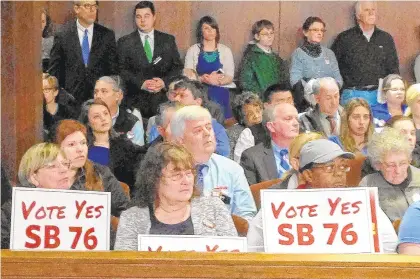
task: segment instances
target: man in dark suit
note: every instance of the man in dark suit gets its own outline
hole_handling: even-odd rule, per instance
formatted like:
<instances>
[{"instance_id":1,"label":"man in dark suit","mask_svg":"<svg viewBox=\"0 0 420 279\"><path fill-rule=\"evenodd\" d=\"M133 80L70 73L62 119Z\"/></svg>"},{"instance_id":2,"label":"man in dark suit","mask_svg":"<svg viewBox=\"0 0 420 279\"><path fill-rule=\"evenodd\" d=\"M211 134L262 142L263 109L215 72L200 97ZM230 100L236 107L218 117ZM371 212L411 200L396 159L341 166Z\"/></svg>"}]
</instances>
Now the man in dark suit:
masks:
<instances>
[{"instance_id":1,"label":"man in dark suit","mask_svg":"<svg viewBox=\"0 0 420 279\"><path fill-rule=\"evenodd\" d=\"M74 1L74 9L77 19L69 22L55 35L53 47L52 46L49 68L49 73L58 78L60 86L62 87L74 96L78 105L93 97L93 91L95 82L99 77L117 74L118 69L116 53L116 46L115 35L113 31L95 22L97 14L98 5L97 1Z\"/></svg>"},{"instance_id":2,"label":"man in dark suit","mask_svg":"<svg viewBox=\"0 0 420 279\"><path fill-rule=\"evenodd\" d=\"M269 133L271 141L262 142L244 151L242 154L240 163L244 170L249 184L252 185L263 181L281 178L284 173L290 169L288 150L291 142L299 133L298 113L296 109L293 105L286 103L280 103L274 107L268 108L264 111L263 122Z\"/></svg>"},{"instance_id":3,"label":"man in dark suit","mask_svg":"<svg viewBox=\"0 0 420 279\"><path fill-rule=\"evenodd\" d=\"M148 1L141 1L135 6L134 15L137 28L134 32L123 37L118 40L117 46L120 74L125 82L127 92L126 105L131 109L138 109L143 117L148 118L156 114L159 104L165 102L167 99L165 92L170 80L175 76L181 74L183 66L176 44L174 36L155 30L154 25L156 17L153 3Z\"/></svg>"}]
</instances>

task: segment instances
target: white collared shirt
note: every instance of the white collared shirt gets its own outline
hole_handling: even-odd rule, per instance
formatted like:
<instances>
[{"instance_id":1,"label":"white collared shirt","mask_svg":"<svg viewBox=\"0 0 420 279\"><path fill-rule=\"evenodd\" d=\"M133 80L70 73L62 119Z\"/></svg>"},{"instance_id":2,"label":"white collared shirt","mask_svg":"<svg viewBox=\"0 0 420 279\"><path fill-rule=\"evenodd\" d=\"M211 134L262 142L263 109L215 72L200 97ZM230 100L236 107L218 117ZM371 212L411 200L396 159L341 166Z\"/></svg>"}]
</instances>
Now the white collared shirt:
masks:
<instances>
[{"instance_id":1,"label":"white collared shirt","mask_svg":"<svg viewBox=\"0 0 420 279\"><path fill-rule=\"evenodd\" d=\"M87 28L83 27L79 22L77 18L76 22L78 34L80 45L82 46L85 29L89 30L88 31L88 35L89 49L91 49L92 43L93 34L93 30L94 24L92 24Z\"/></svg>"},{"instance_id":2,"label":"white collared shirt","mask_svg":"<svg viewBox=\"0 0 420 279\"><path fill-rule=\"evenodd\" d=\"M139 30L138 31L140 36L141 42L142 40L143 46L144 46L146 34L147 35L149 36L148 40L151 48L152 54L153 56L154 52L154 29L148 33L145 33Z\"/></svg>"}]
</instances>

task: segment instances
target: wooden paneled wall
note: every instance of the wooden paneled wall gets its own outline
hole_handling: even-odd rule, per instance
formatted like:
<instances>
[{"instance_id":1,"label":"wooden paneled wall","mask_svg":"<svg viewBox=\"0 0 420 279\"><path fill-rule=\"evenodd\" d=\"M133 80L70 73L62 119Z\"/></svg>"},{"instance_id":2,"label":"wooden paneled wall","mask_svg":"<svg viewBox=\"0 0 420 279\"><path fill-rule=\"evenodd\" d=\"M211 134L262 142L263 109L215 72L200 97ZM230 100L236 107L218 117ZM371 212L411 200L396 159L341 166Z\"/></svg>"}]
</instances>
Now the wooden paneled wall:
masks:
<instances>
[{"instance_id":1,"label":"wooden paneled wall","mask_svg":"<svg viewBox=\"0 0 420 279\"><path fill-rule=\"evenodd\" d=\"M42 72L41 63L41 24L40 19L41 9L45 2L5 2L1 1L1 22L2 26L1 43L1 145L2 165L5 169L8 177L14 180L20 160L24 152L32 145L42 139L42 101L43 97L41 76Z\"/></svg>"},{"instance_id":2,"label":"wooden paneled wall","mask_svg":"<svg viewBox=\"0 0 420 279\"><path fill-rule=\"evenodd\" d=\"M354 2L341 1L215 1L156 1L157 19L157 29L175 35L180 52L183 58L189 46L195 43L195 31L198 20L205 15L211 15L218 21L221 32L221 41L232 49L236 65L239 65L244 50L251 37L250 30L253 23L258 20L264 18L273 22L277 30L274 47L284 59L289 60L292 52L300 44L302 37L300 28L306 18L315 15L323 18L327 25L327 31L324 41L325 46L330 46L337 34L354 25L353 8ZM41 40L40 13L41 7L48 7L53 21L62 24L73 17L72 1L47 1L37 2L21 1L11 2L2 1L2 114L2 162L11 177L15 177L17 167L23 153L27 148L41 139L42 100L41 81L39 76L40 66L40 48ZM413 81L413 62L420 49L420 4L415 1L387 1L378 3L379 18L378 26L391 34L395 40L399 56L401 73L409 82ZM137 1L101 1L98 18L100 23L115 30L117 38L134 31L133 9Z\"/></svg>"},{"instance_id":3,"label":"wooden paneled wall","mask_svg":"<svg viewBox=\"0 0 420 279\"><path fill-rule=\"evenodd\" d=\"M175 35L180 52L183 58L189 46L196 43L195 32L197 22L203 15L211 15L218 21L221 33L221 41L232 49L236 65L239 65L244 50L251 37L251 27L254 22L264 18L272 21L277 30L274 47L284 59L289 60L293 51L302 41L301 27L306 18L310 16L319 16L326 22L328 31L325 35L324 43L328 48L338 34L354 25L354 2L349 1L211 1L155 1L157 16L157 29ZM415 1L380 1L378 5L378 27L388 32L394 37L400 61L400 67L403 77L410 81L414 81L413 64L416 55L420 53L420 4ZM133 11L136 1L100 1L99 22L115 30L117 38L132 32L134 28ZM71 13L71 2L55 2L50 8L53 20L62 23L62 17ZM61 10L57 11L62 6Z\"/></svg>"}]
</instances>

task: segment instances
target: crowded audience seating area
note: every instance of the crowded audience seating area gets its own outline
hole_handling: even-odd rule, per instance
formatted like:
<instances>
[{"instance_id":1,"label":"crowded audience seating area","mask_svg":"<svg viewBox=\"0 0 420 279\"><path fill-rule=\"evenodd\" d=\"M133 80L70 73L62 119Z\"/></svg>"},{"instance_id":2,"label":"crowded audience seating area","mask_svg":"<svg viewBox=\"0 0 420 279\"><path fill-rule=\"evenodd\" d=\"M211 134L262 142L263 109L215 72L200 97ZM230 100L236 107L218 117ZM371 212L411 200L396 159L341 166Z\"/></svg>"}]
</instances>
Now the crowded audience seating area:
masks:
<instances>
[{"instance_id":1,"label":"crowded audience seating area","mask_svg":"<svg viewBox=\"0 0 420 279\"><path fill-rule=\"evenodd\" d=\"M248 18L249 11L227 24L221 9L245 9L258 4L249 2L176 2L152 1L129 2L84 0L63 2L2 2L2 92L1 273L4 278L409 278L420 278L420 26L412 21L390 21L402 25L390 32L383 18L392 16L391 7L381 2L265 2ZM286 11L295 11L300 8L300 22L287 27ZM420 14L420 6L403 1L398 8L414 15ZM337 15L349 13L347 23L332 21L332 8ZM28 14L33 15L29 25L20 23ZM239 37L245 21L247 27L241 44ZM234 36L235 25L241 25ZM32 22L34 31L27 31Z\"/></svg>"}]
</instances>

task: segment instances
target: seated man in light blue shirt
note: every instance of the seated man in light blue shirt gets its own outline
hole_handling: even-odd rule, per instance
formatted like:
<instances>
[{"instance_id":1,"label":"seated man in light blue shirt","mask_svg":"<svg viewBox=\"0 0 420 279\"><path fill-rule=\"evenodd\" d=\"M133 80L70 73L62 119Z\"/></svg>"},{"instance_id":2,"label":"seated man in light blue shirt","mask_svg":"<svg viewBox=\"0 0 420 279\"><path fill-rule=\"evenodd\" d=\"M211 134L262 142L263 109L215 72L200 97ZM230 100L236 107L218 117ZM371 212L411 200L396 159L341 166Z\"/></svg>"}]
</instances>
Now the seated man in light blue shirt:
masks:
<instances>
[{"instance_id":1,"label":"seated man in light blue shirt","mask_svg":"<svg viewBox=\"0 0 420 279\"><path fill-rule=\"evenodd\" d=\"M263 117L263 124L266 128L270 136L271 141L262 142L244 151L242 154L240 163L244 170L247 180L250 185L282 177L282 175L290 169L288 151L291 142L299 133L298 113L296 108L292 105L288 103L281 103L275 106L267 108L264 112Z\"/></svg>"},{"instance_id":2,"label":"seated man in light blue shirt","mask_svg":"<svg viewBox=\"0 0 420 279\"><path fill-rule=\"evenodd\" d=\"M175 114L172 119L170 126L172 139L186 147L192 154L196 162L197 174L197 186L203 196L215 196L220 197L233 214L250 221L256 213L256 206L243 170L239 164L229 159L214 153L216 146L215 137L211 121L211 116L207 109L194 105L181 108Z\"/></svg>"},{"instance_id":3,"label":"seated man in light blue shirt","mask_svg":"<svg viewBox=\"0 0 420 279\"><path fill-rule=\"evenodd\" d=\"M397 250L398 254L416 255L420 255L420 200L412 203L405 213L401 223L399 227L399 244Z\"/></svg>"},{"instance_id":4,"label":"seated man in light blue shirt","mask_svg":"<svg viewBox=\"0 0 420 279\"><path fill-rule=\"evenodd\" d=\"M198 87L196 81L181 80L180 82L176 83L174 89L176 93L173 101L179 102L183 106L187 106L194 105L203 106L203 100L205 99L205 95L203 91ZM216 149L215 153L223 156L228 157L230 153L230 145L228 136L225 129L216 119L212 118L212 126L215 134L216 140ZM149 136L148 142L152 142L155 138L159 136L157 128L152 126Z\"/></svg>"},{"instance_id":5,"label":"seated man in light blue shirt","mask_svg":"<svg viewBox=\"0 0 420 279\"><path fill-rule=\"evenodd\" d=\"M138 118L134 115L124 110L120 110L119 106L123 98L123 91L121 87L121 81L119 76L103 76L96 81L94 92L94 98L98 98L106 103L111 113L113 128L119 134L123 134L135 144L142 146L144 145L144 130L142 121L142 117Z\"/></svg>"}]
</instances>

